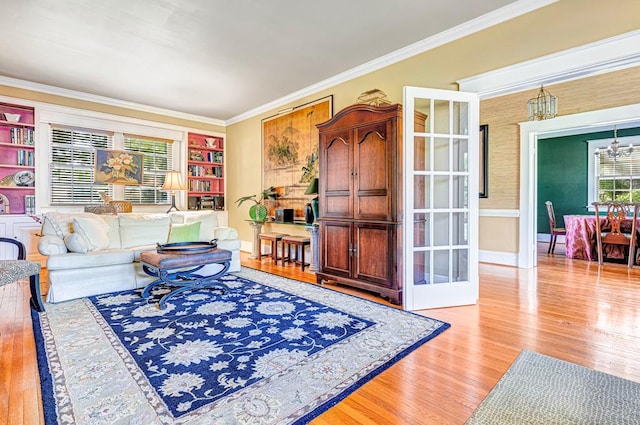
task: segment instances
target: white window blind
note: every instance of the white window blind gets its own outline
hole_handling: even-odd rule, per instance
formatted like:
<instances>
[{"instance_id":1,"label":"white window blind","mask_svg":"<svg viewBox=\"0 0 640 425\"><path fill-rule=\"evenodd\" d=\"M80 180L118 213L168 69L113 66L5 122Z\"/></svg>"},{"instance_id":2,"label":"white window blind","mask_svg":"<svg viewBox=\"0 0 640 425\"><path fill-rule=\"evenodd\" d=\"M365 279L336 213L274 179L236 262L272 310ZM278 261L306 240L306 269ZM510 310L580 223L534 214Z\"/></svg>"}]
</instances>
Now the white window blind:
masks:
<instances>
[{"instance_id":1,"label":"white window blind","mask_svg":"<svg viewBox=\"0 0 640 425\"><path fill-rule=\"evenodd\" d=\"M124 150L143 154L143 183L138 186L126 186L124 190L124 199L135 204L160 204L169 202L168 193L160 190L163 184L166 173L173 169L173 154L172 141L147 138L139 136L124 135Z\"/></svg>"},{"instance_id":2,"label":"white window blind","mask_svg":"<svg viewBox=\"0 0 640 425\"><path fill-rule=\"evenodd\" d=\"M600 202L612 201L629 202L640 202L640 149L635 149L630 156L622 156L616 159L608 157L606 150L602 150L596 157L596 176L598 192L597 197Z\"/></svg>"},{"instance_id":3,"label":"white window blind","mask_svg":"<svg viewBox=\"0 0 640 425\"><path fill-rule=\"evenodd\" d=\"M95 148L108 149L113 149L113 135L107 132L51 126L50 165L51 205L65 205L101 203L100 192L106 192L110 197L113 193L113 186L102 183L94 183Z\"/></svg>"},{"instance_id":4,"label":"white window blind","mask_svg":"<svg viewBox=\"0 0 640 425\"><path fill-rule=\"evenodd\" d=\"M166 172L173 169L173 141L97 130L83 129L52 125L51 130L50 161L51 205L79 205L98 204L103 202L99 193L103 192L115 199L124 199L136 204L169 204L169 194L161 190ZM116 186L105 183L94 183L95 157L95 148L123 150L143 154L143 180L140 186Z\"/></svg>"}]
</instances>

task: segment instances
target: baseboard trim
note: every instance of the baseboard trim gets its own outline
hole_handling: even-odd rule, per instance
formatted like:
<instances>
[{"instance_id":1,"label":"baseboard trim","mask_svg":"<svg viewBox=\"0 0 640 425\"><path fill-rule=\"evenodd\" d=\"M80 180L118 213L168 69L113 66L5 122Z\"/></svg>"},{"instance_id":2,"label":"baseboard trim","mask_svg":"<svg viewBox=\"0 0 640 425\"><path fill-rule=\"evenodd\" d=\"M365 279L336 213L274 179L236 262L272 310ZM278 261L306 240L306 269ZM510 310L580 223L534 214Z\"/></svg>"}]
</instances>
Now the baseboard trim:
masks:
<instances>
[{"instance_id":1,"label":"baseboard trim","mask_svg":"<svg viewBox=\"0 0 640 425\"><path fill-rule=\"evenodd\" d=\"M518 267L518 253L513 253L494 251L480 250L478 253L478 258L479 262L488 263L511 266Z\"/></svg>"}]
</instances>

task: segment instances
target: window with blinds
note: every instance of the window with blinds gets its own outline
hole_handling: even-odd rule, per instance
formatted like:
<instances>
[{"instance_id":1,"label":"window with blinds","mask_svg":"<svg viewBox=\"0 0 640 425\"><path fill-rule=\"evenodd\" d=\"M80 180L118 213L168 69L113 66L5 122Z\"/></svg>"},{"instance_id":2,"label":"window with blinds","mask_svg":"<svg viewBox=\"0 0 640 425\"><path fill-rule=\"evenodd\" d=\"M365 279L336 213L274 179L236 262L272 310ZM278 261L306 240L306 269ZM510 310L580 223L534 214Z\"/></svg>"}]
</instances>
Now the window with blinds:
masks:
<instances>
[{"instance_id":1,"label":"window with blinds","mask_svg":"<svg viewBox=\"0 0 640 425\"><path fill-rule=\"evenodd\" d=\"M168 193L161 191L165 176L168 171L173 169L172 141L149 139L137 136L124 135L124 150L143 154L143 181L142 185L136 186L125 186L124 199L135 204L160 204L169 202Z\"/></svg>"},{"instance_id":2,"label":"window with blinds","mask_svg":"<svg viewBox=\"0 0 640 425\"><path fill-rule=\"evenodd\" d=\"M114 195L112 186L104 183L94 183L95 148L108 149L113 149L113 135L109 133L90 130L73 129L51 127L50 162L51 205L67 205L101 203L100 192L105 192L110 196Z\"/></svg>"},{"instance_id":3,"label":"window with blinds","mask_svg":"<svg viewBox=\"0 0 640 425\"><path fill-rule=\"evenodd\" d=\"M161 190L166 173L173 168L173 150L172 141L95 130L71 128L51 125L50 165L51 205L85 205L102 203L101 193L105 193L114 199L123 199L136 204L169 204L169 194ZM94 182L95 148L123 150L143 154L143 183L137 186L115 186L110 184Z\"/></svg>"},{"instance_id":4,"label":"window with blinds","mask_svg":"<svg viewBox=\"0 0 640 425\"><path fill-rule=\"evenodd\" d=\"M628 156L622 156L618 158L612 158L607 155L606 150L600 151L596 158L596 186L598 189L597 197L600 202L614 201L625 202L640 202L640 149L636 149Z\"/></svg>"}]
</instances>

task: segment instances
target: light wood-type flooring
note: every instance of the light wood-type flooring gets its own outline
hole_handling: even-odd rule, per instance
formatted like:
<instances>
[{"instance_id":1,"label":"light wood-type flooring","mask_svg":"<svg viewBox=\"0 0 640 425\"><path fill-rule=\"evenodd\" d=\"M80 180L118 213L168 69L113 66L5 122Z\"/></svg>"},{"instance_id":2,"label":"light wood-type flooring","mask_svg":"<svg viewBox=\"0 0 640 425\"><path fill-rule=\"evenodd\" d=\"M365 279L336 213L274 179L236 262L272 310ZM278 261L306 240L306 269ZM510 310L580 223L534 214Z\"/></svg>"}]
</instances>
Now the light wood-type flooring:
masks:
<instances>
[{"instance_id":1,"label":"light wood-type flooring","mask_svg":"<svg viewBox=\"0 0 640 425\"><path fill-rule=\"evenodd\" d=\"M539 267L529 270L486 264L480 264L480 299L478 305L423 311L419 313L451 323L451 328L425 344L360 388L336 406L313 421L316 425L359 424L463 424L504 373L523 348L569 361L610 374L640 382L640 267L631 269L619 264L606 264L600 267L594 262L565 259L560 244L554 256L546 255L546 245L540 245ZM28 305L28 283L0 287L0 425L43 424L35 349ZM243 265L316 284L314 275L292 265L274 266L269 258L256 262L243 253ZM327 283L326 288L348 292L381 302L380 298L352 289Z\"/></svg>"}]
</instances>

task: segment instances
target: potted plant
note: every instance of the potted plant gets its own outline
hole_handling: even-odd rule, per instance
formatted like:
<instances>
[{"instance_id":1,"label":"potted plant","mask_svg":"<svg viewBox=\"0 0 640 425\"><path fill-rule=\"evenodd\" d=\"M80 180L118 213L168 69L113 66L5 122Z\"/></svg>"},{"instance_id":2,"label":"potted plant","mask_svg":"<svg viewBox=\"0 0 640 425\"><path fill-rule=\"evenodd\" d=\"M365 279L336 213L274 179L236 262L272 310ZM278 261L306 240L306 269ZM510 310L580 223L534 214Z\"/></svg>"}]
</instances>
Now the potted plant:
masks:
<instances>
[{"instance_id":1,"label":"potted plant","mask_svg":"<svg viewBox=\"0 0 640 425\"><path fill-rule=\"evenodd\" d=\"M254 205L251 206L249 210L249 215L252 221L264 222L267 216L267 209L264 203L267 200L274 200L277 196L277 192L274 186L270 186L262 191L260 195L255 195L245 196L240 198L235 201L238 207L246 201L253 201Z\"/></svg>"}]
</instances>

